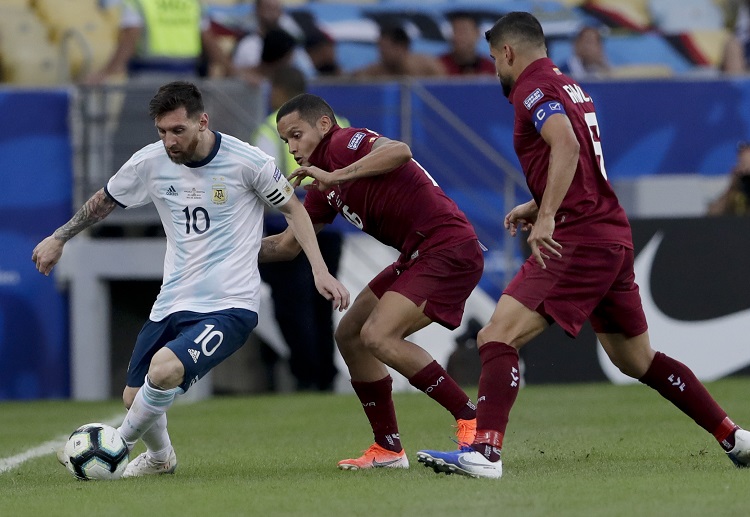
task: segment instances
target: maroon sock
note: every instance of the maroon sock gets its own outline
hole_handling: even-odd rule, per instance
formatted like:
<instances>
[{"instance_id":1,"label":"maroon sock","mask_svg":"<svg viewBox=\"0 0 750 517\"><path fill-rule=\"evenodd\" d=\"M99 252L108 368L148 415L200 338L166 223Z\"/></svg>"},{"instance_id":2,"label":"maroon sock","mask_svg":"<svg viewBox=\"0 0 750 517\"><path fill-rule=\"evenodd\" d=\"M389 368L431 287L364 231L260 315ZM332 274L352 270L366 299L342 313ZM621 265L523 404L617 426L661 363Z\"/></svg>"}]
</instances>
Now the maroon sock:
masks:
<instances>
[{"instance_id":1,"label":"maroon sock","mask_svg":"<svg viewBox=\"0 0 750 517\"><path fill-rule=\"evenodd\" d=\"M509 414L518 394L520 379L518 351L505 343L495 342L489 342L478 348L482 365L479 383L477 409L477 435L473 448L484 455L491 461L499 461L502 443L509 419Z\"/></svg>"},{"instance_id":2,"label":"maroon sock","mask_svg":"<svg viewBox=\"0 0 750 517\"><path fill-rule=\"evenodd\" d=\"M411 385L425 393L449 411L456 420L461 419L470 420L476 418L476 407L467 395L440 365L436 361L432 362L408 379Z\"/></svg>"},{"instance_id":3,"label":"maroon sock","mask_svg":"<svg viewBox=\"0 0 750 517\"><path fill-rule=\"evenodd\" d=\"M734 424L728 419L725 411L720 407L693 373L687 366L662 353L657 352L647 372L639 380L656 391L691 418L700 426L713 435L720 443L734 437Z\"/></svg>"},{"instance_id":4,"label":"maroon sock","mask_svg":"<svg viewBox=\"0 0 750 517\"><path fill-rule=\"evenodd\" d=\"M375 442L382 447L398 453L402 450L394 406L392 398L392 377L388 375L382 379L372 382L351 381L354 390L361 402L374 434Z\"/></svg>"}]
</instances>

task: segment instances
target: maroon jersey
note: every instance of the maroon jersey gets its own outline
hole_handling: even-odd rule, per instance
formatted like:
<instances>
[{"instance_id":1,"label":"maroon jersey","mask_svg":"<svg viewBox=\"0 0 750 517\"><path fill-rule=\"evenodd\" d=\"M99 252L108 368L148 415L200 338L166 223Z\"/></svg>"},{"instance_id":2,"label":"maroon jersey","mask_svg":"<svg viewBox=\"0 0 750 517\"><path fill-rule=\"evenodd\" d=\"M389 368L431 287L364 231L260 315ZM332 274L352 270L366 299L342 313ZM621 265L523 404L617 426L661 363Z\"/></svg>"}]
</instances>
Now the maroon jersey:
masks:
<instances>
[{"instance_id":1,"label":"maroon jersey","mask_svg":"<svg viewBox=\"0 0 750 517\"><path fill-rule=\"evenodd\" d=\"M550 59L544 58L534 62L521 73L508 96L515 110L514 146L533 198L539 206L546 187L550 156L550 148L539 133L546 118L557 112L567 114L580 146L578 165L572 182L555 218L556 225L553 236L558 242L605 243L614 243L633 248L630 226L625 213L607 179L600 139L599 128L592 100L575 81L561 73Z\"/></svg>"},{"instance_id":2,"label":"maroon jersey","mask_svg":"<svg viewBox=\"0 0 750 517\"><path fill-rule=\"evenodd\" d=\"M313 224L330 224L338 213L358 228L407 255L416 251L437 250L477 238L474 229L463 213L419 164L413 159L386 174L345 182L325 191L309 190L304 203ZM375 141L381 136L367 129L351 128L343 129L335 125L318 145L308 160L311 164L329 172L346 167L369 153Z\"/></svg>"}]
</instances>

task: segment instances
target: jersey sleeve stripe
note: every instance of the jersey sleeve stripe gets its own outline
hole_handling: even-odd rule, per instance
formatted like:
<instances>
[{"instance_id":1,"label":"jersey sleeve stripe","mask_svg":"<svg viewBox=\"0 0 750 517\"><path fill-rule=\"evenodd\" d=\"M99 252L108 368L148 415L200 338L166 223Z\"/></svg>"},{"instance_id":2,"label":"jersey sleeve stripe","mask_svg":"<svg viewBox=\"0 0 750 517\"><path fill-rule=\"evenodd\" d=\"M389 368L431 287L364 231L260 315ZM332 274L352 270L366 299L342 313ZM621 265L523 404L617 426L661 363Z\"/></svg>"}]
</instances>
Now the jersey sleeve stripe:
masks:
<instances>
[{"instance_id":1,"label":"jersey sleeve stripe","mask_svg":"<svg viewBox=\"0 0 750 517\"><path fill-rule=\"evenodd\" d=\"M283 194L276 189L271 193L267 196L268 201L272 203L274 205L276 205L284 199L284 198Z\"/></svg>"},{"instance_id":2,"label":"jersey sleeve stripe","mask_svg":"<svg viewBox=\"0 0 750 517\"><path fill-rule=\"evenodd\" d=\"M109 191L106 185L104 187L104 191L106 195L110 198L118 205L122 208L127 208L127 206L118 201Z\"/></svg>"}]
</instances>

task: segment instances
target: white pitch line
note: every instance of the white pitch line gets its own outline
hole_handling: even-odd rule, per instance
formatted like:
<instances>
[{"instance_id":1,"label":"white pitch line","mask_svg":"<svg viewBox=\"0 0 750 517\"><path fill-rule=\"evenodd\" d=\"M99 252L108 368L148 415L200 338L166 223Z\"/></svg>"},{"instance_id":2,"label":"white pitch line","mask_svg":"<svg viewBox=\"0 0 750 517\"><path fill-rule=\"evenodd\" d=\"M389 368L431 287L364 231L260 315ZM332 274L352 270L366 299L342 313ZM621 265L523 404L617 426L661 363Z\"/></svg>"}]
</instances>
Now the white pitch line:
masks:
<instances>
[{"instance_id":1,"label":"white pitch line","mask_svg":"<svg viewBox=\"0 0 750 517\"><path fill-rule=\"evenodd\" d=\"M66 443L69 435L61 435L55 439L43 443L37 446L27 450L19 454L5 458L0 458L0 475L20 466L27 461L33 459L49 454L54 453ZM123 415L119 415L110 419L104 423L113 426L119 425L123 419Z\"/></svg>"}]
</instances>

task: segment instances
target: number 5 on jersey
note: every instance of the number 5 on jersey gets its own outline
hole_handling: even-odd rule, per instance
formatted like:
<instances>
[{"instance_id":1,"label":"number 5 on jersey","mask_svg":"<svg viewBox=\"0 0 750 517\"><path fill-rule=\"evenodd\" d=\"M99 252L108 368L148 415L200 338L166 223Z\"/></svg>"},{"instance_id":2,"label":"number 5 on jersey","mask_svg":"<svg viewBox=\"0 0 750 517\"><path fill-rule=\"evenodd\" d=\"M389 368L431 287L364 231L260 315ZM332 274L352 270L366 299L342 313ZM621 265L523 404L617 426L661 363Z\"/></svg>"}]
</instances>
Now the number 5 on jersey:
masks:
<instances>
[{"instance_id":1,"label":"number 5 on jersey","mask_svg":"<svg viewBox=\"0 0 750 517\"><path fill-rule=\"evenodd\" d=\"M585 121L588 127L591 140L595 154L597 159L597 163L601 173L605 179L608 179L605 167L602 147L600 137L600 132L597 119L595 112L585 112Z\"/></svg>"}]
</instances>

